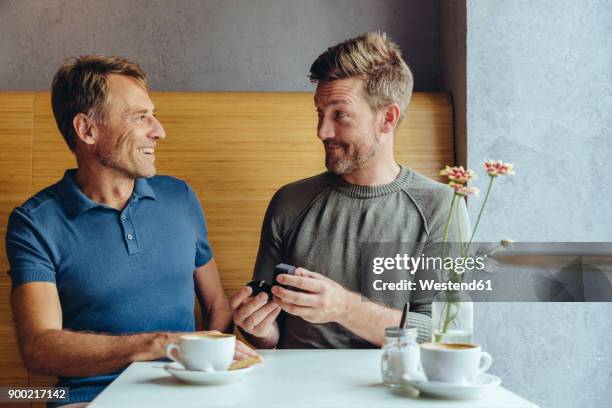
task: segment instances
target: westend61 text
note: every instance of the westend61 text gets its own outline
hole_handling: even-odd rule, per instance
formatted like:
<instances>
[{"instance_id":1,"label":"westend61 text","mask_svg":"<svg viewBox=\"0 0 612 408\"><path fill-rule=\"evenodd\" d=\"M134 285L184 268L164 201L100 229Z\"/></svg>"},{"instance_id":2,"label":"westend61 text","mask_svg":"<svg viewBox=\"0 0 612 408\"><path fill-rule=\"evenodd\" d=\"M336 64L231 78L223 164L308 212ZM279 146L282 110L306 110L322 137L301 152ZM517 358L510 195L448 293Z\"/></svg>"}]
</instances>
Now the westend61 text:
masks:
<instances>
[{"instance_id":1,"label":"westend61 text","mask_svg":"<svg viewBox=\"0 0 612 408\"><path fill-rule=\"evenodd\" d=\"M483 279L466 282L438 282L434 280L418 280L418 289L429 291L447 291L452 290L475 291L492 291L492 285L490 280L481 280ZM384 291L389 290L393 291L397 290L402 291L410 291L417 290L417 282L406 280L402 280L398 282L385 282L381 280L372 281L374 290L379 291Z\"/></svg>"}]
</instances>

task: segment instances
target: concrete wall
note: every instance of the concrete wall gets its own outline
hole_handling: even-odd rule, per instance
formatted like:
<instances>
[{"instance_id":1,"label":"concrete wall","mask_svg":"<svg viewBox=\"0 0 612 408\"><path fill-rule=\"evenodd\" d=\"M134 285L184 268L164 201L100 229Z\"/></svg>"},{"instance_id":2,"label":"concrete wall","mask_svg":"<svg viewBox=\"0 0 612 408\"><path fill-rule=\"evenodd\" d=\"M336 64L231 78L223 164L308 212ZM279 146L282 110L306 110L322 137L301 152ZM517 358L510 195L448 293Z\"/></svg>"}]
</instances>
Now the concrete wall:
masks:
<instances>
[{"instance_id":1,"label":"concrete wall","mask_svg":"<svg viewBox=\"0 0 612 408\"><path fill-rule=\"evenodd\" d=\"M49 88L52 76L63 58L79 54L94 53L124 56L139 62L148 73L154 90L292 91L312 89L306 77L310 65L319 54L329 46L366 31L384 30L399 43L415 74L417 91L440 90L438 11L438 1L404 0L225 0L185 1L175 2L144 0L69 1L65 0L32 1L4 0L0 5L0 90L45 90Z\"/></svg>"},{"instance_id":2,"label":"concrete wall","mask_svg":"<svg viewBox=\"0 0 612 408\"><path fill-rule=\"evenodd\" d=\"M467 151L470 167L477 168L483 158L499 158L515 163L517 175L498 184L480 235L480 240L495 240L508 237L518 241L610 241L612 237L612 192L608 181L612 168L612 9L610 1L543 0L539 1L467 0ZM476 337L495 357L493 372L502 376L505 386L545 407L612 407L612 343L609 339L612 332L612 303L516 304L478 304L476 308ZM472 218L476 215L478 201L473 200L470 207Z\"/></svg>"}]
</instances>

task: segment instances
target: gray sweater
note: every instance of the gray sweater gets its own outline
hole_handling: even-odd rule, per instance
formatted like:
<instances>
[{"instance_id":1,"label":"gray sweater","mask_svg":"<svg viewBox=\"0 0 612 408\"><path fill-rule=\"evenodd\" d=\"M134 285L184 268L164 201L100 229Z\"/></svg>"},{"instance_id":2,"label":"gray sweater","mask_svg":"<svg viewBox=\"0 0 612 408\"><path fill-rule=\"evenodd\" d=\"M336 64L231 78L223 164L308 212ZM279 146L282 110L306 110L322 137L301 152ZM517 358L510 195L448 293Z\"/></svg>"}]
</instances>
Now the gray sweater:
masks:
<instances>
[{"instance_id":1,"label":"gray sweater","mask_svg":"<svg viewBox=\"0 0 612 408\"><path fill-rule=\"evenodd\" d=\"M369 248L381 248L380 256L393 256L381 253L402 243L410 243L412 256L419 256L435 246L431 243L442 241L453 192L448 186L431 180L403 166L397 179L389 184L377 186L361 186L348 183L335 174L328 172L284 186L276 192L269 205L263 223L259 250L254 270L254 279L272 281L274 266L282 262L320 273L368 299L400 310L406 301L411 301L407 324L418 327L420 341L430 341L431 295L410 291L377 291L364 282L372 276L372 269L363 264L361 255ZM337 323L314 324L283 312L279 318L280 336L278 348L370 348L374 346ZM463 225L468 225L465 201L460 199L460 213ZM419 279L419 274L406 273L401 278L411 280ZM452 224L449 236L455 237L455 228Z\"/></svg>"}]
</instances>

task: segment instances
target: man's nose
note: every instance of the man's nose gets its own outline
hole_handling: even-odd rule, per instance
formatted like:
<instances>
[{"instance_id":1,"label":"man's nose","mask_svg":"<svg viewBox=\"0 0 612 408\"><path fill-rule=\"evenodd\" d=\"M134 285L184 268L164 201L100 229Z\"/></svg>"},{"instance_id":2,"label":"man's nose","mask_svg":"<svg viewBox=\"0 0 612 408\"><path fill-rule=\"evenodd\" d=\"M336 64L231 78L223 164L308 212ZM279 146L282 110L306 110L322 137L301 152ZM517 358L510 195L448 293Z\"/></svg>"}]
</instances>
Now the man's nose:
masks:
<instances>
[{"instance_id":1,"label":"man's nose","mask_svg":"<svg viewBox=\"0 0 612 408\"><path fill-rule=\"evenodd\" d=\"M333 124L330 123L330 121L325 119L326 118L321 118L318 123L317 132L317 137L321 140L323 141L334 137L335 136L334 131Z\"/></svg>"},{"instance_id":2,"label":"man's nose","mask_svg":"<svg viewBox=\"0 0 612 408\"><path fill-rule=\"evenodd\" d=\"M149 137L156 139L165 139L166 135L164 128L156 117L152 117L152 127L150 132L149 133Z\"/></svg>"}]
</instances>

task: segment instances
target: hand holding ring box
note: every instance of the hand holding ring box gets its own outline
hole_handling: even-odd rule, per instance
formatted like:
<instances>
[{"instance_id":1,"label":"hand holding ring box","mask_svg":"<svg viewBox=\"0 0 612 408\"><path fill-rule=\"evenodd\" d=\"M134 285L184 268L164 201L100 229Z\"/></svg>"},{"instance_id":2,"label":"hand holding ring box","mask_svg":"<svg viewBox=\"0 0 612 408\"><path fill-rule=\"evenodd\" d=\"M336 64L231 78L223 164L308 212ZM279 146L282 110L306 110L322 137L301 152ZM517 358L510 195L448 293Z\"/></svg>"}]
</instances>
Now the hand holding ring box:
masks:
<instances>
[{"instance_id":1,"label":"hand holding ring box","mask_svg":"<svg viewBox=\"0 0 612 408\"><path fill-rule=\"evenodd\" d=\"M285 274L294 275L296 267L288 264L281 263L276 265L273 274L273 281L271 284L263 280L253 280L248 283L247 286L251 287L252 291L251 296L257 296L259 293L266 292L270 301L273 297L271 289L273 285L277 284L276 279L277 275L281 274ZM296 290L295 288L287 287L288 286L280 285L287 289Z\"/></svg>"}]
</instances>

